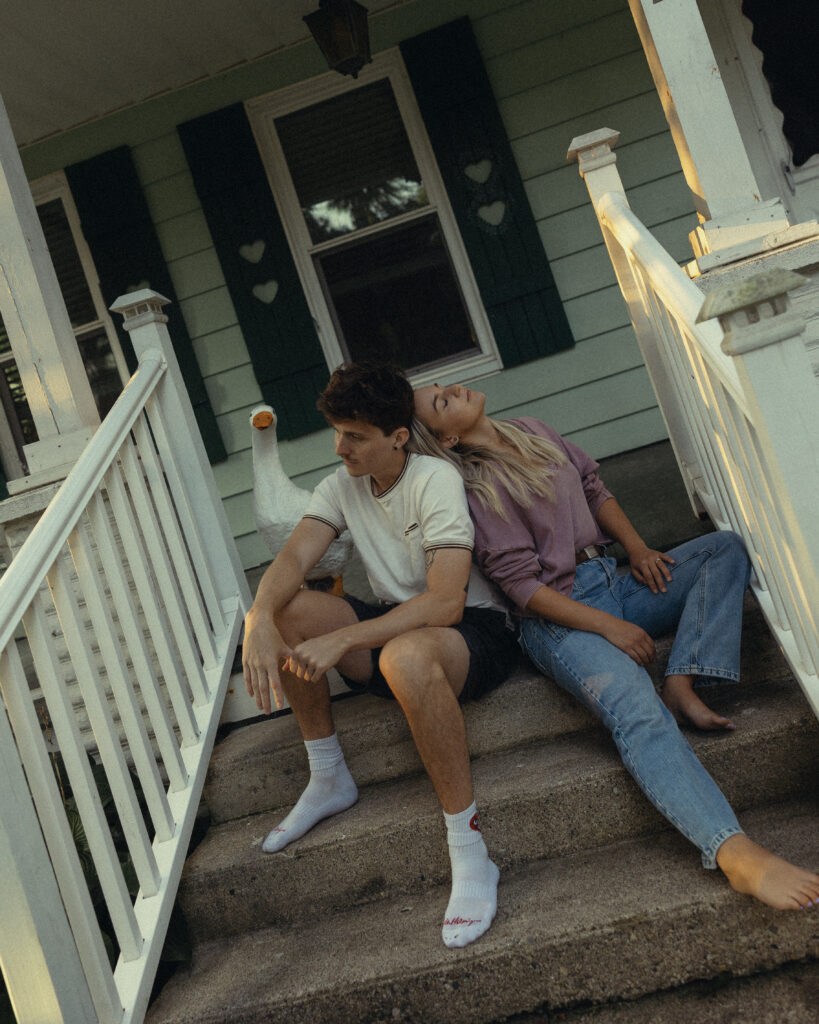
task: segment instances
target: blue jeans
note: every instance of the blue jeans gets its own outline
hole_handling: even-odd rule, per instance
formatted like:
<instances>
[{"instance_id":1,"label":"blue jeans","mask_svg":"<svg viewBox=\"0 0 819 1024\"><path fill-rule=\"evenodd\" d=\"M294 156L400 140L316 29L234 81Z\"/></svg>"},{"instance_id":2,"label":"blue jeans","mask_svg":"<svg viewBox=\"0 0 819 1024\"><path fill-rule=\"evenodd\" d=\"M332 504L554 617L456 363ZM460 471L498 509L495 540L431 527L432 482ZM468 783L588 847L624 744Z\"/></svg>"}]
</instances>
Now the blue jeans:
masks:
<instances>
[{"instance_id":1,"label":"blue jeans","mask_svg":"<svg viewBox=\"0 0 819 1024\"><path fill-rule=\"evenodd\" d=\"M657 693L647 672L600 635L561 626L540 617L522 620L520 646L539 669L580 700L609 728L627 769L656 808L701 850L704 867L715 868L717 849L727 838L742 831L727 800L695 755ZM572 599L639 625L654 638L677 628L666 673L694 675L701 681L739 679L739 656L743 597L751 569L740 537L730 532L715 532L688 542L668 552L675 559L666 593L655 594L629 574L617 576L615 559L600 557L578 565Z\"/></svg>"}]
</instances>

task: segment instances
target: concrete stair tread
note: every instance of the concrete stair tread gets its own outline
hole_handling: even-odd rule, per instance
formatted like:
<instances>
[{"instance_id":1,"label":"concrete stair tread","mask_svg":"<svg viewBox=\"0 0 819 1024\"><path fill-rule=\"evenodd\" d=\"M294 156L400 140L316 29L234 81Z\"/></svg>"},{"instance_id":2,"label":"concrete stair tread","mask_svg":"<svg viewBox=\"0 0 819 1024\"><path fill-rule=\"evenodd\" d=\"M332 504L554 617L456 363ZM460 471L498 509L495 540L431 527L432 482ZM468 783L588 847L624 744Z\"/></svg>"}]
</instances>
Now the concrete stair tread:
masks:
<instances>
[{"instance_id":1,"label":"concrete stair tread","mask_svg":"<svg viewBox=\"0 0 819 1024\"><path fill-rule=\"evenodd\" d=\"M819 989L819 962L800 962L748 977L730 978L723 976L648 995L637 1000L578 1008L560 1013L561 1024L693 1024L816 1024ZM550 1024L555 1019L536 1011L506 1019L505 1024Z\"/></svg>"},{"instance_id":2,"label":"concrete stair tread","mask_svg":"<svg viewBox=\"0 0 819 1024\"><path fill-rule=\"evenodd\" d=\"M448 861L439 806L426 776L416 776L362 788L358 803L342 815L326 820L279 854L263 855L260 843L282 815L276 810L213 826L187 862L179 895L186 913L200 936L232 932L337 909L434 884L448 878ZM647 801L622 765L612 740L602 729L570 735L473 759L473 775L487 843L502 869L526 860L556 856L669 827ZM799 690L782 680L759 688L726 687L713 702L737 719L738 731L730 734L687 734L694 747L739 814L752 805L784 799L809 788L816 776L819 728ZM345 867L337 868L341 852Z\"/></svg>"},{"instance_id":3,"label":"concrete stair tread","mask_svg":"<svg viewBox=\"0 0 819 1024\"><path fill-rule=\"evenodd\" d=\"M498 918L487 935L463 951L446 950L439 933L449 886L441 886L369 904L287 928L270 929L201 945L191 969L173 978L148 1016L149 1024L199 1024L228 1020L240 1024L281 1018L290 1021L450 1021L451 999L458 997L457 1020L488 1021L548 1004L552 1009L580 1002L625 998L729 971L739 974L768 969L795 958L819 955L819 913L779 913L732 892L718 872L702 871L696 851L674 832L524 865L502 874ZM744 824L750 835L796 862L816 867L819 808L815 802L802 801L750 812Z\"/></svg>"}]
</instances>

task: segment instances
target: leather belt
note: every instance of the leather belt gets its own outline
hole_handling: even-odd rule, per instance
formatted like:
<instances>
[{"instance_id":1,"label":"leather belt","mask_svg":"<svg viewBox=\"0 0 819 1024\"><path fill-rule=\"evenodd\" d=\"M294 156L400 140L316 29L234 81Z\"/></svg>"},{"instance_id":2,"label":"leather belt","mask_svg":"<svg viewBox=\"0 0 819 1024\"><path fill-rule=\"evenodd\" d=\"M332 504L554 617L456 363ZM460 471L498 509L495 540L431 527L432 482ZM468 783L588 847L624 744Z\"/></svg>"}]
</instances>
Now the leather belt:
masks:
<instances>
[{"instance_id":1,"label":"leather belt","mask_svg":"<svg viewBox=\"0 0 819 1024\"><path fill-rule=\"evenodd\" d=\"M576 552L576 565L579 565L587 561L604 555L604 548L599 545L589 545Z\"/></svg>"}]
</instances>

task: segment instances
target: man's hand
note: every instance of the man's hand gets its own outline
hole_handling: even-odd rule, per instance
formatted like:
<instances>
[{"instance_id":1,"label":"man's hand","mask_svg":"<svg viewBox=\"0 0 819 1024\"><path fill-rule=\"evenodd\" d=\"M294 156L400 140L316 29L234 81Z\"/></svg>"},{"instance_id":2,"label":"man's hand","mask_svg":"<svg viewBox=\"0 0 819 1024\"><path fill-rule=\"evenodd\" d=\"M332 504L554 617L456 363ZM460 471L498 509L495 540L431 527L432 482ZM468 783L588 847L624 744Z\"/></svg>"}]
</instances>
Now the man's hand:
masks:
<instances>
[{"instance_id":1,"label":"man's hand","mask_svg":"<svg viewBox=\"0 0 819 1024\"><path fill-rule=\"evenodd\" d=\"M287 668L297 677L309 682L317 681L331 668L335 666L348 651L349 647L344 630L335 630L333 632L304 641L291 651Z\"/></svg>"},{"instance_id":2,"label":"man's hand","mask_svg":"<svg viewBox=\"0 0 819 1024\"><path fill-rule=\"evenodd\" d=\"M653 640L641 627L621 619L612 616L601 634L613 645L628 655L640 666L645 667L655 658L655 645Z\"/></svg>"},{"instance_id":3,"label":"man's hand","mask_svg":"<svg viewBox=\"0 0 819 1024\"><path fill-rule=\"evenodd\" d=\"M655 595L658 591L665 593L667 589L666 584L672 582L672 575L668 567L674 564L674 559L665 553L649 548L643 544L635 548L627 551L632 575L640 582L648 586Z\"/></svg>"},{"instance_id":4,"label":"man's hand","mask_svg":"<svg viewBox=\"0 0 819 1024\"><path fill-rule=\"evenodd\" d=\"M277 709L281 709L284 699L279 673L280 669L292 653L271 619L256 619L251 610L246 617L242 660L245 685L248 695L253 697L259 710L268 715L271 711L271 690Z\"/></svg>"}]
</instances>

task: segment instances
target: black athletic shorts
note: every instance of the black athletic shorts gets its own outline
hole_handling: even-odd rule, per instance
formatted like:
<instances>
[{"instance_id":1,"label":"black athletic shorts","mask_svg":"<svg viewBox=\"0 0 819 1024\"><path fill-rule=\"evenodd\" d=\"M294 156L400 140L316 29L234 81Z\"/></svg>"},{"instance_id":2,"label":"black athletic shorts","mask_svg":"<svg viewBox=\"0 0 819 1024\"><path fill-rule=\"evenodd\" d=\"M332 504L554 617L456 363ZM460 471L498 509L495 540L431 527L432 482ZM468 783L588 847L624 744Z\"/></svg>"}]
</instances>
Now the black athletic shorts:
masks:
<instances>
[{"instance_id":1,"label":"black athletic shorts","mask_svg":"<svg viewBox=\"0 0 819 1024\"><path fill-rule=\"evenodd\" d=\"M468 675L459 698L461 702L480 697L498 686L508 676L520 653L515 628L508 623L510 618L504 612L483 608L465 607L460 623L451 627L463 636L468 648L470 657ZM379 667L381 648L371 650L373 661L373 672L369 682L361 683L341 675L345 683L353 692L370 694L388 699L395 699ZM346 594L343 598L351 607L361 622L386 614L394 605L384 603L373 605Z\"/></svg>"}]
</instances>

